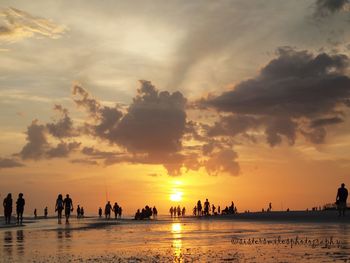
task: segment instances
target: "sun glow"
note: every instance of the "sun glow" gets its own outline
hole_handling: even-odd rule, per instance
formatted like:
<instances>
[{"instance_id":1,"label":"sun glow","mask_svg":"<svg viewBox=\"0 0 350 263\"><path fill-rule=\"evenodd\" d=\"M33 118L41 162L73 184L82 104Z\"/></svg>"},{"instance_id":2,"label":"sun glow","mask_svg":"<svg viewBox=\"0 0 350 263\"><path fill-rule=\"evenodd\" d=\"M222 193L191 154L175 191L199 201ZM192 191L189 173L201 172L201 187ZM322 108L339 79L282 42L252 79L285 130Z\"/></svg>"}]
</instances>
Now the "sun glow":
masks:
<instances>
[{"instance_id":1,"label":"sun glow","mask_svg":"<svg viewBox=\"0 0 350 263\"><path fill-rule=\"evenodd\" d=\"M170 200L173 201L177 202L182 200L182 197L183 193L181 191L175 190L174 189L173 193L170 194Z\"/></svg>"}]
</instances>

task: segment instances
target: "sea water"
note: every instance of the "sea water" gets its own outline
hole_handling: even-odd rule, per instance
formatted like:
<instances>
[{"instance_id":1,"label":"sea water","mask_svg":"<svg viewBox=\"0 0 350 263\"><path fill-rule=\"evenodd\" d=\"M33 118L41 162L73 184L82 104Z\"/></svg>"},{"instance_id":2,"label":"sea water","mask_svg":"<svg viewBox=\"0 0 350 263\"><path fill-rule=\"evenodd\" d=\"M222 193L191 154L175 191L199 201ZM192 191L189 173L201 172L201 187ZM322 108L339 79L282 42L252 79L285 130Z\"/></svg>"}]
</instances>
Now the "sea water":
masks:
<instances>
[{"instance_id":1,"label":"sea water","mask_svg":"<svg viewBox=\"0 0 350 263\"><path fill-rule=\"evenodd\" d=\"M350 262L350 225L346 223L299 223L283 222L285 223L242 221L229 219L201 218L186 218L174 219L164 216L154 220L135 221L131 219L109 220L95 218L71 219L70 224L57 224L57 219L43 219L27 223L22 227L0 228L0 262L336 262Z\"/></svg>"}]
</instances>

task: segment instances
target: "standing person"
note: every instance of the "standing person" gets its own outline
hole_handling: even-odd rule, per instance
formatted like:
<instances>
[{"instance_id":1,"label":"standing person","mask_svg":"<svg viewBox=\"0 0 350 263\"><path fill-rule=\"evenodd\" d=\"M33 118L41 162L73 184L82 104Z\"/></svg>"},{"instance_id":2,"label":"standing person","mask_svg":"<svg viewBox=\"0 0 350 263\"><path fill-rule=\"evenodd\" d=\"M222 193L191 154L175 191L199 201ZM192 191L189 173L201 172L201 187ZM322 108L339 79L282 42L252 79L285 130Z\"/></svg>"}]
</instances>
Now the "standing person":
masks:
<instances>
[{"instance_id":1,"label":"standing person","mask_svg":"<svg viewBox=\"0 0 350 263\"><path fill-rule=\"evenodd\" d=\"M272 203L270 201L269 206L269 212L271 212L272 208Z\"/></svg>"},{"instance_id":2,"label":"standing person","mask_svg":"<svg viewBox=\"0 0 350 263\"><path fill-rule=\"evenodd\" d=\"M177 216L180 217L181 215L181 210L180 205L178 205L177 210Z\"/></svg>"},{"instance_id":3,"label":"standing person","mask_svg":"<svg viewBox=\"0 0 350 263\"><path fill-rule=\"evenodd\" d=\"M339 215L340 217L342 213L342 215L345 216L345 212L347 207L347 203L348 191L345 187L345 185L346 184L342 183L340 188L338 188L336 199L336 203L338 207Z\"/></svg>"},{"instance_id":4,"label":"standing person","mask_svg":"<svg viewBox=\"0 0 350 263\"><path fill-rule=\"evenodd\" d=\"M8 193L7 197L3 200L4 213L5 221L6 224L10 224L12 212L12 206L13 200L12 202L12 197L11 193Z\"/></svg>"},{"instance_id":5,"label":"standing person","mask_svg":"<svg viewBox=\"0 0 350 263\"><path fill-rule=\"evenodd\" d=\"M220 216L221 211L220 204L218 207L218 213Z\"/></svg>"},{"instance_id":6,"label":"standing person","mask_svg":"<svg viewBox=\"0 0 350 263\"><path fill-rule=\"evenodd\" d=\"M102 216L102 208L100 207L98 211L99 217L100 219Z\"/></svg>"},{"instance_id":7,"label":"standing person","mask_svg":"<svg viewBox=\"0 0 350 263\"><path fill-rule=\"evenodd\" d=\"M122 214L122 208L120 205L118 211L119 218L121 218Z\"/></svg>"},{"instance_id":8,"label":"standing person","mask_svg":"<svg viewBox=\"0 0 350 263\"><path fill-rule=\"evenodd\" d=\"M80 212L80 217L83 218L84 218L84 209L85 208L81 207Z\"/></svg>"},{"instance_id":9,"label":"standing person","mask_svg":"<svg viewBox=\"0 0 350 263\"><path fill-rule=\"evenodd\" d=\"M77 210L77 218L80 218L81 216L81 209L79 204L78 203Z\"/></svg>"},{"instance_id":10,"label":"standing person","mask_svg":"<svg viewBox=\"0 0 350 263\"><path fill-rule=\"evenodd\" d=\"M119 206L117 202L115 202L115 203L112 210L113 210L113 211L115 215L115 219L117 219L118 218Z\"/></svg>"},{"instance_id":11,"label":"standing person","mask_svg":"<svg viewBox=\"0 0 350 263\"><path fill-rule=\"evenodd\" d=\"M173 217L173 208L172 206L169 210L171 217Z\"/></svg>"},{"instance_id":12,"label":"standing person","mask_svg":"<svg viewBox=\"0 0 350 263\"><path fill-rule=\"evenodd\" d=\"M34 218L37 219L37 209L35 207L34 212Z\"/></svg>"},{"instance_id":13,"label":"standing person","mask_svg":"<svg viewBox=\"0 0 350 263\"><path fill-rule=\"evenodd\" d=\"M212 204L212 214L215 215L215 212L216 208L214 204Z\"/></svg>"},{"instance_id":14,"label":"standing person","mask_svg":"<svg viewBox=\"0 0 350 263\"><path fill-rule=\"evenodd\" d=\"M111 213L112 207L110 203L110 201L108 201L105 207L105 215L106 219L110 219L110 215Z\"/></svg>"},{"instance_id":15,"label":"standing person","mask_svg":"<svg viewBox=\"0 0 350 263\"><path fill-rule=\"evenodd\" d=\"M47 205L44 209L44 215L45 219L47 219L48 213L48 208Z\"/></svg>"},{"instance_id":16,"label":"standing person","mask_svg":"<svg viewBox=\"0 0 350 263\"><path fill-rule=\"evenodd\" d=\"M209 212L210 204L207 198L204 204L204 213L205 215L209 215Z\"/></svg>"},{"instance_id":17,"label":"standing person","mask_svg":"<svg viewBox=\"0 0 350 263\"><path fill-rule=\"evenodd\" d=\"M183 207L181 213L183 218L185 215L186 209L184 208L186 207Z\"/></svg>"},{"instance_id":18,"label":"standing person","mask_svg":"<svg viewBox=\"0 0 350 263\"><path fill-rule=\"evenodd\" d=\"M156 207L154 205L153 210L153 218L156 219L157 217L158 212Z\"/></svg>"},{"instance_id":19,"label":"standing person","mask_svg":"<svg viewBox=\"0 0 350 263\"><path fill-rule=\"evenodd\" d=\"M200 200L198 200L197 205L197 214L200 216L202 212L202 205Z\"/></svg>"},{"instance_id":20,"label":"standing person","mask_svg":"<svg viewBox=\"0 0 350 263\"><path fill-rule=\"evenodd\" d=\"M66 197L63 202L64 204L65 215L66 219L66 222L68 225L69 221L70 214L73 210L73 204L72 200L69 196L69 194L67 194Z\"/></svg>"},{"instance_id":21,"label":"standing person","mask_svg":"<svg viewBox=\"0 0 350 263\"><path fill-rule=\"evenodd\" d=\"M193 209L193 215L196 216L197 214L197 207L196 205Z\"/></svg>"},{"instance_id":22,"label":"standing person","mask_svg":"<svg viewBox=\"0 0 350 263\"><path fill-rule=\"evenodd\" d=\"M23 219L23 215L25 203L25 199L23 197L23 193L20 193L16 202L17 221L17 224L21 224L22 226Z\"/></svg>"},{"instance_id":23,"label":"standing person","mask_svg":"<svg viewBox=\"0 0 350 263\"><path fill-rule=\"evenodd\" d=\"M57 210L58 216L58 222L60 225L62 217L62 212L64 208L64 205L63 198L62 194L59 194L57 200L56 199L55 209L55 213Z\"/></svg>"}]
</instances>

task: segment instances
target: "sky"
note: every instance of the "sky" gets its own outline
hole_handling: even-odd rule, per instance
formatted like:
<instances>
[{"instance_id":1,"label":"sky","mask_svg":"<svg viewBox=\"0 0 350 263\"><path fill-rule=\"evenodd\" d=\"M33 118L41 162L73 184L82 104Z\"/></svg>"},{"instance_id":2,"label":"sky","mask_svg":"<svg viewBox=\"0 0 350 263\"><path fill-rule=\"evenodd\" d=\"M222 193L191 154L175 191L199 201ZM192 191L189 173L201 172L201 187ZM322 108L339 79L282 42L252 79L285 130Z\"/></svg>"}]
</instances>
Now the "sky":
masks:
<instances>
[{"instance_id":1,"label":"sky","mask_svg":"<svg viewBox=\"0 0 350 263\"><path fill-rule=\"evenodd\" d=\"M79 204L92 214L108 200L119 203L128 215L147 205L156 205L161 213L166 213L171 205L186 206L189 214L197 201L206 199L222 208L234 201L239 211L259 211L271 202L274 210L303 209L334 202L337 189L341 183L349 184L350 123L348 119L350 102L350 6L349 0L241 1L34 1L1 0L0 6L0 197L4 198L10 191L15 197L22 191L27 201L26 213L30 215L35 207L41 212L46 205L52 213L57 194L70 194L75 204Z\"/></svg>"}]
</instances>

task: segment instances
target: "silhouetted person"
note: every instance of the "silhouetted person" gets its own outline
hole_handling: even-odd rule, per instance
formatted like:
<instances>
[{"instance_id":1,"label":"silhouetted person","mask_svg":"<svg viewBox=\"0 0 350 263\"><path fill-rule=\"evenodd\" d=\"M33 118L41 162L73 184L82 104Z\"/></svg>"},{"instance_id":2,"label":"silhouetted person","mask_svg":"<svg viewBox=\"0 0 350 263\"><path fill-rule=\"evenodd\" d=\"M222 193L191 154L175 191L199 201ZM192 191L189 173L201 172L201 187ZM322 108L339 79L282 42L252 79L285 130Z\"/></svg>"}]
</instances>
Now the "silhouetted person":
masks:
<instances>
[{"instance_id":1,"label":"silhouetted person","mask_svg":"<svg viewBox=\"0 0 350 263\"><path fill-rule=\"evenodd\" d=\"M44 210L44 217L47 218L48 214L48 207L45 207Z\"/></svg>"},{"instance_id":2,"label":"silhouetted person","mask_svg":"<svg viewBox=\"0 0 350 263\"><path fill-rule=\"evenodd\" d=\"M193 215L196 216L197 214L197 207L196 205L193 209Z\"/></svg>"},{"instance_id":3,"label":"silhouetted person","mask_svg":"<svg viewBox=\"0 0 350 263\"><path fill-rule=\"evenodd\" d=\"M110 215L112 210L112 205L111 207L110 201L108 201L105 207L105 215L106 219L110 219Z\"/></svg>"},{"instance_id":4,"label":"silhouetted person","mask_svg":"<svg viewBox=\"0 0 350 263\"><path fill-rule=\"evenodd\" d=\"M235 207L233 202L232 200L231 205L229 208L229 213L232 214L234 213L235 209Z\"/></svg>"},{"instance_id":5,"label":"silhouetted person","mask_svg":"<svg viewBox=\"0 0 350 263\"><path fill-rule=\"evenodd\" d=\"M186 211L185 207L183 207L181 212L181 216L184 217L186 212Z\"/></svg>"},{"instance_id":6,"label":"silhouetted person","mask_svg":"<svg viewBox=\"0 0 350 263\"><path fill-rule=\"evenodd\" d=\"M172 218L173 216L173 207L170 207L169 212L171 216Z\"/></svg>"},{"instance_id":7,"label":"silhouetted person","mask_svg":"<svg viewBox=\"0 0 350 263\"><path fill-rule=\"evenodd\" d=\"M197 205L197 213L200 217L202 210L202 205L200 200L198 200Z\"/></svg>"},{"instance_id":8,"label":"silhouetted person","mask_svg":"<svg viewBox=\"0 0 350 263\"><path fill-rule=\"evenodd\" d=\"M22 224L23 220L23 215L25 203L25 201L23 197L23 193L20 193L16 202L17 221L17 224Z\"/></svg>"},{"instance_id":9,"label":"silhouetted person","mask_svg":"<svg viewBox=\"0 0 350 263\"><path fill-rule=\"evenodd\" d=\"M73 210L73 204L72 200L69 196L69 194L66 194L66 197L63 202L64 204L64 209L65 213L66 223L69 223L69 220L70 214Z\"/></svg>"},{"instance_id":10,"label":"silhouetted person","mask_svg":"<svg viewBox=\"0 0 350 263\"><path fill-rule=\"evenodd\" d=\"M84 216L84 208L82 207L81 206L80 213L81 218L85 217Z\"/></svg>"},{"instance_id":11,"label":"silhouetted person","mask_svg":"<svg viewBox=\"0 0 350 263\"><path fill-rule=\"evenodd\" d=\"M62 212L64 208L64 205L63 198L62 194L59 194L57 199L56 201L55 208L55 212L59 213L58 214L58 222L60 225L62 217Z\"/></svg>"},{"instance_id":12,"label":"silhouetted person","mask_svg":"<svg viewBox=\"0 0 350 263\"><path fill-rule=\"evenodd\" d=\"M156 207L154 206L152 210L153 210L153 218L156 219L157 217L158 212Z\"/></svg>"},{"instance_id":13,"label":"silhouetted person","mask_svg":"<svg viewBox=\"0 0 350 263\"><path fill-rule=\"evenodd\" d=\"M135 215L134 219L137 220L141 219L141 215L140 210L139 208L135 214Z\"/></svg>"},{"instance_id":14,"label":"silhouetted person","mask_svg":"<svg viewBox=\"0 0 350 263\"><path fill-rule=\"evenodd\" d=\"M175 218L177 214L177 209L175 205L173 208L173 213Z\"/></svg>"},{"instance_id":15,"label":"silhouetted person","mask_svg":"<svg viewBox=\"0 0 350 263\"><path fill-rule=\"evenodd\" d=\"M212 214L215 215L215 212L216 208L214 204L212 206Z\"/></svg>"},{"instance_id":16,"label":"silhouetted person","mask_svg":"<svg viewBox=\"0 0 350 263\"><path fill-rule=\"evenodd\" d=\"M345 212L347 207L347 203L348 191L345 187L345 185L346 184L342 183L340 188L338 188L336 199L336 203L338 207L339 215L340 217L342 213L342 215L345 216Z\"/></svg>"},{"instance_id":17,"label":"silhouetted person","mask_svg":"<svg viewBox=\"0 0 350 263\"><path fill-rule=\"evenodd\" d=\"M5 199L3 201L4 212L5 222L6 224L10 224L11 220L12 212L12 205L13 201L12 200L12 196L10 192Z\"/></svg>"},{"instance_id":18,"label":"silhouetted person","mask_svg":"<svg viewBox=\"0 0 350 263\"><path fill-rule=\"evenodd\" d=\"M273 210L272 209L272 203L270 201L269 206L269 211Z\"/></svg>"},{"instance_id":19,"label":"silhouetted person","mask_svg":"<svg viewBox=\"0 0 350 263\"><path fill-rule=\"evenodd\" d=\"M177 216L180 217L181 215L181 209L179 205L177 208Z\"/></svg>"},{"instance_id":20,"label":"silhouetted person","mask_svg":"<svg viewBox=\"0 0 350 263\"><path fill-rule=\"evenodd\" d=\"M210 204L207 198L204 204L204 213L205 215L209 215L209 210Z\"/></svg>"},{"instance_id":21,"label":"silhouetted person","mask_svg":"<svg viewBox=\"0 0 350 263\"><path fill-rule=\"evenodd\" d=\"M81 209L79 204L77 207L77 211L76 209L77 213L77 218L80 218L81 216Z\"/></svg>"},{"instance_id":22,"label":"silhouetted person","mask_svg":"<svg viewBox=\"0 0 350 263\"><path fill-rule=\"evenodd\" d=\"M218 214L221 214L221 209L219 205L218 208Z\"/></svg>"},{"instance_id":23,"label":"silhouetted person","mask_svg":"<svg viewBox=\"0 0 350 263\"><path fill-rule=\"evenodd\" d=\"M99 216L101 219L102 215L102 208L100 207L98 211Z\"/></svg>"},{"instance_id":24,"label":"silhouetted person","mask_svg":"<svg viewBox=\"0 0 350 263\"><path fill-rule=\"evenodd\" d=\"M120 205L118 211L119 218L121 218L122 214L122 208Z\"/></svg>"},{"instance_id":25,"label":"silhouetted person","mask_svg":"<svg viewBox=\"0 0 350 263\"><path fill-rule=\"evenodd\" d=\"M34 218L37 219L37 209L35 207L34 212Z\"/></svg>"},{"instance_id":26,"label":"silhouetted person","mask_svg":"<svg viewBox=\"0 0 350 263\"><path fill-rule=\"evenodd\" d=\"M117 219L118 218L119 206L117 202L116 201L113 207L113 211L115 215L115 219Z\"/></svg>"}]
</instances>

